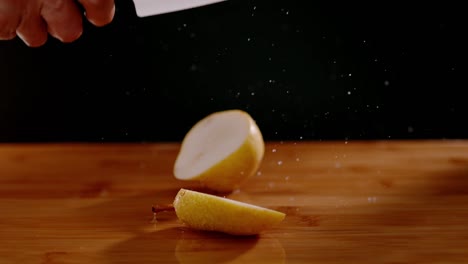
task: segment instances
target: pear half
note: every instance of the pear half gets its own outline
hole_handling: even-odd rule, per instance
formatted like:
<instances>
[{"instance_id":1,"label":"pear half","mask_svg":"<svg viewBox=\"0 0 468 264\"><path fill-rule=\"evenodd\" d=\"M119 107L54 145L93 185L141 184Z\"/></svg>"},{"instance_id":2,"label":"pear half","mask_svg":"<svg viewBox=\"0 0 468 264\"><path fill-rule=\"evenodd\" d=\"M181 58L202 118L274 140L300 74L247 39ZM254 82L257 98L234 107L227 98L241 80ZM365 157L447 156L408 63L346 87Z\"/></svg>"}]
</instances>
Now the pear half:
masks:
<instances>
[{"instance_id":1,"label":"pear half","mask_svg":"<svg viewBox=\"0 0 468 264\"><path fill-rule=\"evenodd\" d=\"M191 228L200 230L221 232L233 235L256 235L267 229L271 228L283 221L285 214L281 212L234 200L218 196L185 189L180 189L175 198L173 204L178 219Z\"/></svg>"},{"instance_id":2,"label":"pear half","mask_svg":"<svg viewBox=\"0 0 468 264\"><path fill-rule=\"evenodd\" d=\"M255 174L259 167L264 155L265 144L260 130L253 118L246 111L236 110L228 110L212 113L196 123L188 132L183 139L180 150L176 159L173 172L176 179L186 181L194 181L202 183L204 187L218 192L225 193L231 192L236 189L248 178Z\"/></svg>"}]
</instances>

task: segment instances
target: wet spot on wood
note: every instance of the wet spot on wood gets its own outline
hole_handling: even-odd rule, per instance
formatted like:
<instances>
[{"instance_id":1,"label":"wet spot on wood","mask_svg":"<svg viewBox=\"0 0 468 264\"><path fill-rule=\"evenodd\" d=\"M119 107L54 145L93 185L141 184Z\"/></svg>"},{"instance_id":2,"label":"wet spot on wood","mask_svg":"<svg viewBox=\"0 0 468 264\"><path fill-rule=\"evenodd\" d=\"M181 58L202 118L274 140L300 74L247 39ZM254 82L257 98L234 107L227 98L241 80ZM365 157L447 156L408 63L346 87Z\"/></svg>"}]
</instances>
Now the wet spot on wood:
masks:
<instances>
[{"instance_id":1,"label":"wet spot on wood","mask_svg":"<svg viewBox=\"0 0 468 264\"><path fill-rule=\"evenodd\" d=\"M390 188L393 187L394 184L393 181L392 181L388 179L383 179L378 182L382 185L382 186L386 188Z\"/></svg>"},{"instance_id":2,"label":"wet spot on wood","mask_svg":"<svg viewBox=\"0 0 468 264\"><path fill-rule=\"evenodd\" d=\"M452 157L450 159L449 157L449 162L457 165L463 165L468 166L468 158Z\"/></svg>"},{"instance_id":3,"label":"wet spot on wood","mask_svg":"<svg viewBox=\"0 0 468 264\"><path fill-rule=\"evenodd\" d=\"M85 184L83 188L80 192L80 197L84 198L88 198L103 197L107 195L111 186L111 183L106 181L98 181L100 182L88 183L90 184Z\"/></svg>"},{"instance_id":4,"label":"wet spot on wood","mask_svg":"<svg viewBox=\"0 0 468 264\"><path fill-rule=\"evenodd\" d=\"M286 214L288 216L294 216L298 214L298 207L294 206L281 206L276 208L275 209L275 210Z\"/></svg>"},{"instance_id":5,"label":"wet spot on wood","mask_svg":"<svg viewBox=\"0 0 468 264\"><path fill-rule=\"evenodd\" d=\"M43 262L41 263L46 264L59 263L63 263L62 261L58 261L57 259L68 254L67 252L57 251L54 251L50 252L46 252L43 257Z\"/></svg>"},{"instance_id":6,"label":"wet spot on wood","mask_svg":"<svg viewBox=\"0 0 468 264\"><path fill-rule=\"evenodd\" d=\"M299 217L301 223L303 223L307 225L308 226L319 226L319 218L318 216L304 215Z\"/></svg>"},{"instance_id":7,"label":"wet spot on wood","mask_svg":"<svg viewBox=\"0 0 468 264\"><path fill-rule=\"evenodd\" d=\"M349 166L349 168L352 172L361 173L368 173L370 170L370 168L365 166L359 166L353 165L355 166Z\"/></svg>"}]
</instances>

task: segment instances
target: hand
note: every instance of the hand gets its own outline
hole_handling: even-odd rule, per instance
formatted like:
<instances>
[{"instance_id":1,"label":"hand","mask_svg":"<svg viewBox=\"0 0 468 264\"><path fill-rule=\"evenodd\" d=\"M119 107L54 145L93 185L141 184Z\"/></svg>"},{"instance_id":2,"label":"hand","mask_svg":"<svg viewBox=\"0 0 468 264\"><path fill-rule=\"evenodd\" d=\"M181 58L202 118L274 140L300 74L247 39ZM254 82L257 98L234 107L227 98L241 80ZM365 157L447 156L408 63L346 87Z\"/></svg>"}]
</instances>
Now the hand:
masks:
<instances>
[{"instance_id":1,"label":"hand","mask_svg":"<svg viewBox=\"0 0 468 264\"><path fill-rule=\"evenodd\" d=\"M80 3L85 11L86 17L91 23L97 26L103 26L109 23L113 20L115 9L114 0L0 0L0 40L10 40L17 36L23 40L28 46L35 47L42 46L47 40L48 34L58 39L63 42L73 42L81 36L83 28L82 25L82 14L79 7Z\"/></svg>"}]
</instances>

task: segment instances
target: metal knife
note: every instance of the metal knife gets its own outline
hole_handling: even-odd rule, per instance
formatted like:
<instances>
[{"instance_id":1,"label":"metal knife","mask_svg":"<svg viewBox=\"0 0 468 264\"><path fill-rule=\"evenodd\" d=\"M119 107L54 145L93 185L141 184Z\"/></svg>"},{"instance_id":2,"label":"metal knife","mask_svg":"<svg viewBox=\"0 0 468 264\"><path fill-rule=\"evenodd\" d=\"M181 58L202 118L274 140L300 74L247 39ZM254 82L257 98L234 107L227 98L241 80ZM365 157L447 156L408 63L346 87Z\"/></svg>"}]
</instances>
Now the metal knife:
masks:
<instances>
[{"instance_id":1,"label":"metal knife","mask_svg":"<svg viewBox=\"0 0 468 264\"><path fill-rule=\"evenodd\" d=\"M194 8L212 4L225 1L227 0L133 0L135 6L136 12L138 17L144 17L173 12Z\"/></svg>"}]
</instances>

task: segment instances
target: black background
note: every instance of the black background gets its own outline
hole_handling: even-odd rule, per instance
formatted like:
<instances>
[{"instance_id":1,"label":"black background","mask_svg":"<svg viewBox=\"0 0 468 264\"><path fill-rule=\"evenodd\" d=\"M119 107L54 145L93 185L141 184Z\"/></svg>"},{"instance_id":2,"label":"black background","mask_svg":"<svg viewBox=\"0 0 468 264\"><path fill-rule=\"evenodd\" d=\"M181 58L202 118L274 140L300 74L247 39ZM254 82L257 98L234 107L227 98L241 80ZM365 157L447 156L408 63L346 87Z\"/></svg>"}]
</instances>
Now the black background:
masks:
<instances>
[{"instance_id":1,"label":"black background","mask_svg":"<svg viewBox=\"0 0 468 264\"><path fill-rule=\"evenodd\" d=\"M51 38L42 48L28 48L19 39L0 42L0 142L61 141L179 141L195 122L214 111L235 108L246 110L255 118L267 140L315 140L468 138L466 115L468 108L465 97L466 81L464 52L467 47L463 8L459 5L437 2L411 6L404 4L345 4L336 2L292 0L274 1L260 0L232 1L205 7L141 19L136 17L133 2L117 1L117 13L112 24L99 29L86 23L83 37L71 44L63 44Z\"/></svg>"}]
</instances>

